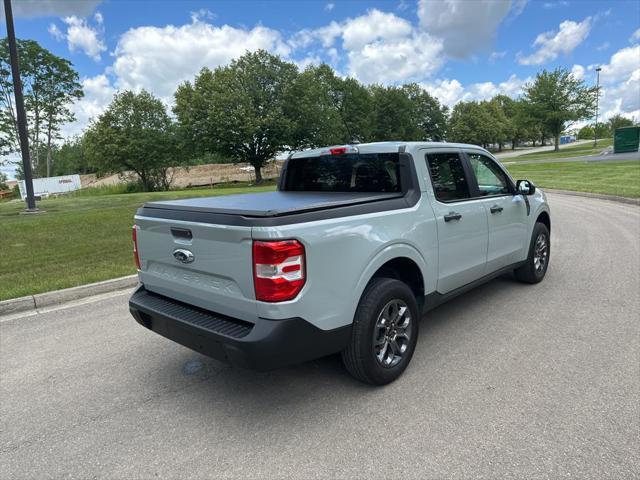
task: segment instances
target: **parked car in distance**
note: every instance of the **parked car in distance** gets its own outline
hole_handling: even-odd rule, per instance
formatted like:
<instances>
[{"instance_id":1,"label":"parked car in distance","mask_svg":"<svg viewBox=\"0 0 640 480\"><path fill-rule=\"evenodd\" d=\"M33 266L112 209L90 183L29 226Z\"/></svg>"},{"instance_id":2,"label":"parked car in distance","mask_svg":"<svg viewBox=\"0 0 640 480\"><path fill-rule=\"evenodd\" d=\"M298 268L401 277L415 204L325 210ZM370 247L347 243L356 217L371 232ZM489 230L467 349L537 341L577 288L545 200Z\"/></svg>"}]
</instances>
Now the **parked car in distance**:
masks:
<instances>
[{"instance_id":1,"label":"parked car in distance","mask_svg":"<svg viewBox=\"0 0 640 480\"><path fill-rule=\"evenodd\" d=\"M425 311L496 276L512 270L521 282L538 283L544 278L550 259L550 212L545 195L528 180L515 181L488 151L473 145L424 142L385 142L321 148L293 153L285 164L275 192L145 203L136 213L133 238L140 285L130 299L130 311L141 325L194 350L238 366L267 370L340 352L347 370L360 381L380 385L396 380L408 366L418 341L419 321Z\"/></svg>"}]
</instances>

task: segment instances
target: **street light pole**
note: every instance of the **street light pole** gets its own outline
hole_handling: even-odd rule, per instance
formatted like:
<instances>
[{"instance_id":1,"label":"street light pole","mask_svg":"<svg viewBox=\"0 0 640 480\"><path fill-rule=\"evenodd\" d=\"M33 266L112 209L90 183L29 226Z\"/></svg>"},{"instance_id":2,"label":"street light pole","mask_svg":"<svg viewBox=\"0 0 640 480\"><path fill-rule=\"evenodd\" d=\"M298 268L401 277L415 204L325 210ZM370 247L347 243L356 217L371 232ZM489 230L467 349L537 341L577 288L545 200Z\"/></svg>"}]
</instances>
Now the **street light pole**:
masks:
<instances>
[{"instance_id":1,"label":"street light pole","mask_svg":"<svg viewBox=\"0 0 640 480\"><path fill-rule=\"evenodd\" d=\"M29 150L26 115L19 69L17 49L11 4L11 0L4 0L4 5L7 29L7 34L9 49L15 99L17 119L18 132L22 156L24 177L27 194L27 212L33 212L37 211L34 194L32 176L31 164Z\"/></svg>"},{"instance_id":2,"label":"street light pole","mask_svg":"<svg viewBox=\"0 0 640 480\"><path fill-rule=\"evenodd\" d=\"M601 69L601 67L597 67L596 70L597 76L596 97L596 107L595 118L594 139L594 147L597 147L597 135L598 121L599 87L599 76Z\"/></svg>"}]
</instances>

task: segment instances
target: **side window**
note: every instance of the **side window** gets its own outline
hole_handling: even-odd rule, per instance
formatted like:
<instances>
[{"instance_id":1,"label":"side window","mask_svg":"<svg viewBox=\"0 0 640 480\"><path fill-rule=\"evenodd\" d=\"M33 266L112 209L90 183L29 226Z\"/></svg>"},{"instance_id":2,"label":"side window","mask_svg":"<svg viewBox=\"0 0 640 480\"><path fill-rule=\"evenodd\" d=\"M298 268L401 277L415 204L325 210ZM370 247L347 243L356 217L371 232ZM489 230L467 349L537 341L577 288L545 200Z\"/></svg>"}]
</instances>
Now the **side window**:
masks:
<instances>
[{"instance_id":1,"label":"side window","mask_svg":"<svg viewBox=\"0 0 640 480\"><path fill-rule=\"evenodd\" d=\"M481 196L508 194L510 193L508 180L504 173L493 160L483 155L472 153L468 153L469 160L476 177Z\"/></svg>"},{"instance_id":2,"label":"side window","mask_svg":"<svg viewBox=\"0 0 640 480\"><path fill-rule=\"evenodd\" d=\"M452 201L469 198L470 194L461 159L457 153L437 153L433 154L427 154L426 157L436 198L441 201Z\"/></svg>"}]
</instances>

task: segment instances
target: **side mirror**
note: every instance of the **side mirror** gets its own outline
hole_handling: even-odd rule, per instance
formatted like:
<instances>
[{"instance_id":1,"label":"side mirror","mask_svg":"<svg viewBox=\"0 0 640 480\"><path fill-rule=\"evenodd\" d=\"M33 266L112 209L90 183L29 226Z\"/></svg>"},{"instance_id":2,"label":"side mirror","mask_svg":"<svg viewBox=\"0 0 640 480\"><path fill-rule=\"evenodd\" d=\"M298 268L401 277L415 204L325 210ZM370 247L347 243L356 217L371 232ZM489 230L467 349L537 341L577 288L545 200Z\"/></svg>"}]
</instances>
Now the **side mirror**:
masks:
<instances>
[{"instance_id":1,"label":"side mirror","mask_svg":"<svg viewBox=\"0 0 640 480\"><path fill-rule=\"evenodd\" d=\"M517 180L516 185L518 193L524 195L532 195L535 193L536 189L535 185L530 181L525 179L523 180Z\"/></svg>"}]
</instances>

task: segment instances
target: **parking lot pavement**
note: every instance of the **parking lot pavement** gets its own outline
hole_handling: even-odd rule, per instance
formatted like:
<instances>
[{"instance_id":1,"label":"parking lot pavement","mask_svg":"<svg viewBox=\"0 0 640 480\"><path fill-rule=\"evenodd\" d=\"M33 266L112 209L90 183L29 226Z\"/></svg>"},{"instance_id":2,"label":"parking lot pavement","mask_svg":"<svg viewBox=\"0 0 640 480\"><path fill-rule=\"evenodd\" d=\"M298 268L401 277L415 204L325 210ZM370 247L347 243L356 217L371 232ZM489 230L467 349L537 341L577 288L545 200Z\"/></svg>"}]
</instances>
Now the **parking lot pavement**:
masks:
<instances>
[{"instance_id":1,"label":"parking lot pavement","mask_svg":"<svg viewBox=\"0 0 640 480\"><path fill-rule=\"evenodd\" d=\"M356 383L344 372L336 356L269 373L256 373L232 368L188 350L138 326L128 313L125 295L0 323L0 478L347 478L631 478L640 475L640 424L640 208L581 197L549 196L553 215L551 265L544 283L528 287L504 276L429 313L422 322L419 343L411 365L401 380L381 389Z\"/></svg>"},{"instance_id":2,"label":"parking lot pavement","mask_svg":"<svg viewBox=\"0 0 640 480\"><path fill-rule=\"evenodd\" d=\"M617 154L613 153L608 153L600 155L592 155L575 157L559 158L552 158L532 160L510 161L508 160L501 162L505 165L510 165L514 164L521 165L531 164L552 163L591 162L619 162L636 161L640 160L640 151L636 152L620 153Z\"/></svg>"}]
</instances>

